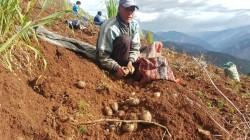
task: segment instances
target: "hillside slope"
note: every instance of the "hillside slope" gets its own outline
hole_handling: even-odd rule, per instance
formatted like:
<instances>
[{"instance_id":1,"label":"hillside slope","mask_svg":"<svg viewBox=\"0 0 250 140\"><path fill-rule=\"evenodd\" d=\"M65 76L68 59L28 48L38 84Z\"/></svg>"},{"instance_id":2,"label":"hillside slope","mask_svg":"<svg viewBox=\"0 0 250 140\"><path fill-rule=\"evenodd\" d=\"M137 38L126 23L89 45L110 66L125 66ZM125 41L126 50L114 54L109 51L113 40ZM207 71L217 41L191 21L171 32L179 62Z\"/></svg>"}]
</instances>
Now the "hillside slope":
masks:
<instances>
[{"instance_id":1,"label":"hillside slope","mask_svg":"<svg viewBox=\"0 0 250 140\"><path fill-rule=\"evenodd\" d=\"M181 78L181 84L176 84L169 81L160 80L142 85L131 79L116 80L114 77L101 69L93 62L76 53L63 48L59 48L46 42L41 41L41 50L48 63L47 69L45 70L34 67L33 71L17 70L13 74L0 66L0 138L4 140L18 139L53 140L85 139L89 140L93 139L126 140L130 139L143 140L158 140L162 138L165 131L159 127L153 125L139 124L137 130L133 132L121 132L118 126L117 129L112 131L110 127L111 124L106 122L100 124L86 125L78 125L84 122L98 120L102 118L109 118L118 119L117 114L110 116L106 116L103 112L104 107L112 102L117 101L120 105L119 110L123 110L125 113L124 119L128 119L130 113L135 113L139 114L142 110L149 110L152 114L152 121L166 126L172 136L166 134L164 139L178 139L193 140L216 139L225 139L231 135L231 139L242 138L245 136L243 131L247 129L241 125L237 126L243 121L236 111L218 92L211 84L199 65L194 62L191 57L165 49L162 55L166 56L177 78ZM250 78L245 76L241 76L241 82L237 83L223 76L223 71L219 68L209 65L208 70L216 84L229 99L245 114L249 117L250 93ZM48 28L60 34L78 39L92 44L96 43L98 28L91 28L81 31L75 31L74 33L65 26L63 18ZM130 97L139 98L140 102L138 106L127 106L121 103ZM87 85L83 88L78 88L76 83L80 80L85 81ZM153 92L161 92L160 98L154 96Z\"/></svg>"},{"instance_id":2,"label":"hillside slope","mask_svg":"<svg viewBox=\"0 0 250 140\"><path fill-rule=\"evenodd\" d=\"M168 42L164 42L165 47L173 49L178 52L182 53L186 53L193 56L200 57L201 55L204 56L205 60L206 61L211 64L213 64L220 67L223 67L224 64L230 61L236 64L237 67L239 72L246 74L250 73L250 61L249 61L232 56L224 53L216 52L203 49L196 49L202 47L192 44L184 43Z\"/></svg>"}]
</instances>

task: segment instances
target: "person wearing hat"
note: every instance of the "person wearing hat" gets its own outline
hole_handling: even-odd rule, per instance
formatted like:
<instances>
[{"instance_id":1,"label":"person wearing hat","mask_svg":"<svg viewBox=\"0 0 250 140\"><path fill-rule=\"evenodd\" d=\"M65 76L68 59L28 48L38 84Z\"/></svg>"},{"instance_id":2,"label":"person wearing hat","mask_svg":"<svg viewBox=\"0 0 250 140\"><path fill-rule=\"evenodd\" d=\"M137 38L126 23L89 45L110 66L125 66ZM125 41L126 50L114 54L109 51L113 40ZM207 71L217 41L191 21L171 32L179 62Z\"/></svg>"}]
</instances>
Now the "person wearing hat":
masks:
<instances>
[{"instance_id":1,"label":"person wearing hat","mask_svg":"<svg viewBox=\"0 0 250 140\"><path fill-rule=\"evenodd\" d=\"M141 43L140 45L139 25L137 21L133 19L135 10L139 9L135 1L136 0L120 0L119 2L118 13L116 17L111 18L104 23L101 27L98 38L97 43L97 52L96 54L97 60L100 66L110 71L115 73L118 78L121 78L134 73L135 69L133 65L136 61L140 53L139 48L140 50Z\"/></svg>"}]
</instances>

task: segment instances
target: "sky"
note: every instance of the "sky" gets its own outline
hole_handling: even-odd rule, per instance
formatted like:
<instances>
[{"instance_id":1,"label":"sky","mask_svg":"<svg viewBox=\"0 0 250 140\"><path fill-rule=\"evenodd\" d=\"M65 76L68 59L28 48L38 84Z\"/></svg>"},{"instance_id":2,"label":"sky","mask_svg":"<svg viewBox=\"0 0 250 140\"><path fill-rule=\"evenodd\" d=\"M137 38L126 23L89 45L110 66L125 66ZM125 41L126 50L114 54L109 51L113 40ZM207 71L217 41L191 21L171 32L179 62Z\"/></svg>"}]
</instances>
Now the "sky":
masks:
<instances>
[{"instance_id":1,"label":"sky","mask_svg":"<svg viewBox=\"0 0 250 140\"><path fill-rule=\"evenodd\" d=\"M227 29L241 26L250 25L250 0L137 0L137 5L139 6L139 10L135 12L135 17L140 23L141 28L155 32L164 31L169 31L192 32L211 31L215 31ZM92 15L95 16L98 10L105 12L105 0L81 0L83 9ZM77 0L72 0L70 1L74 2Z\"/></svg>"}]
</instances>

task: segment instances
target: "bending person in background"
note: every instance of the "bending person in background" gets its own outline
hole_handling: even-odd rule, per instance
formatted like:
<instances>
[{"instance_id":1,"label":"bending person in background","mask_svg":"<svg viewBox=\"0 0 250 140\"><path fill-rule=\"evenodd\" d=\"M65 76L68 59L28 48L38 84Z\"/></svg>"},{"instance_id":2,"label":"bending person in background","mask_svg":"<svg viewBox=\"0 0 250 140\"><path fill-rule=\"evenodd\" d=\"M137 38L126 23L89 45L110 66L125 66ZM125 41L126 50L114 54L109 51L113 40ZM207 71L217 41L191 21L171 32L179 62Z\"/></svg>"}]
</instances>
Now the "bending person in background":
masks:
<instances>
[{"instance_id":1,"label":"bending person in background","mask_svg":"<svg viewBox=\"0 0 250 140\"><path fill-rule=\"evenodd\" d=\"M94 17L94 21L95 25L102 25L103 24L105 20L102 16L102 12L100 11L98 11L96 16Z\"/></svg>"},{"instance_id":2,"label":"bending person in background","mask_svg":"<svg viewBox=\"0 0 250 140\"><path fill-rule=\"evenodd\" d=\"M78 13L80 8L81 2L79 1L75 1L77 2L73 5L72 10L74 15L77 16L78 16Z\"/></svg>"},{"instance_id":3,"label":"bending person in background","mask_svg":"<svg viewBox=\"0 0 250 140\"><path fill-rule=\"evenodd\" d=\"M129 74L133 74L135 70L133 64L137 59L140 53L139 48L140 50L140 43L139 26L138 22L133 19L134 15L134 11L139 8L136 4L135 0L120 0L119 3L118 12L117 16L110 19L104 23L101 27L97 43L97 59L100 65L108 70L113 71L118 78L124 77Z\"/></svg>"}]
</instances>

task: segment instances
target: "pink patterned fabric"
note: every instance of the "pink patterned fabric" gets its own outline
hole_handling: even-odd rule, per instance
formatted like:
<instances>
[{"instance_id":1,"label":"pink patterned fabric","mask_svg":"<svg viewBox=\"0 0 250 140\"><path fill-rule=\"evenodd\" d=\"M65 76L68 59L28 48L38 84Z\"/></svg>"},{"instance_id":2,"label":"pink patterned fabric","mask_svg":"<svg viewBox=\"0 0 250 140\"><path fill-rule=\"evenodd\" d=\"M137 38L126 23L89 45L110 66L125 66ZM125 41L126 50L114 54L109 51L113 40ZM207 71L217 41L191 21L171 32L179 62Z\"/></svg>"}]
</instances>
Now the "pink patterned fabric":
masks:
<instances>
[{"instance_id":1,"label":"pink patterned fabric","mask_svg":"<svg viewBox=\"0 0 250 140\"><path fill-rule=\"evenodd\" d=\"M162 79L173 81L175 81L175 78L173 72L170 67L168 63L166 58L161 55L161 49L163 46L164 45L160 42L155 42L150 46L144 49L145 50L141 53L141 57L139 57L136 63L136 70L135 74L138 80L139 78L140 82L149 82L153 80Z\"/></svg>"}]
</instances>

